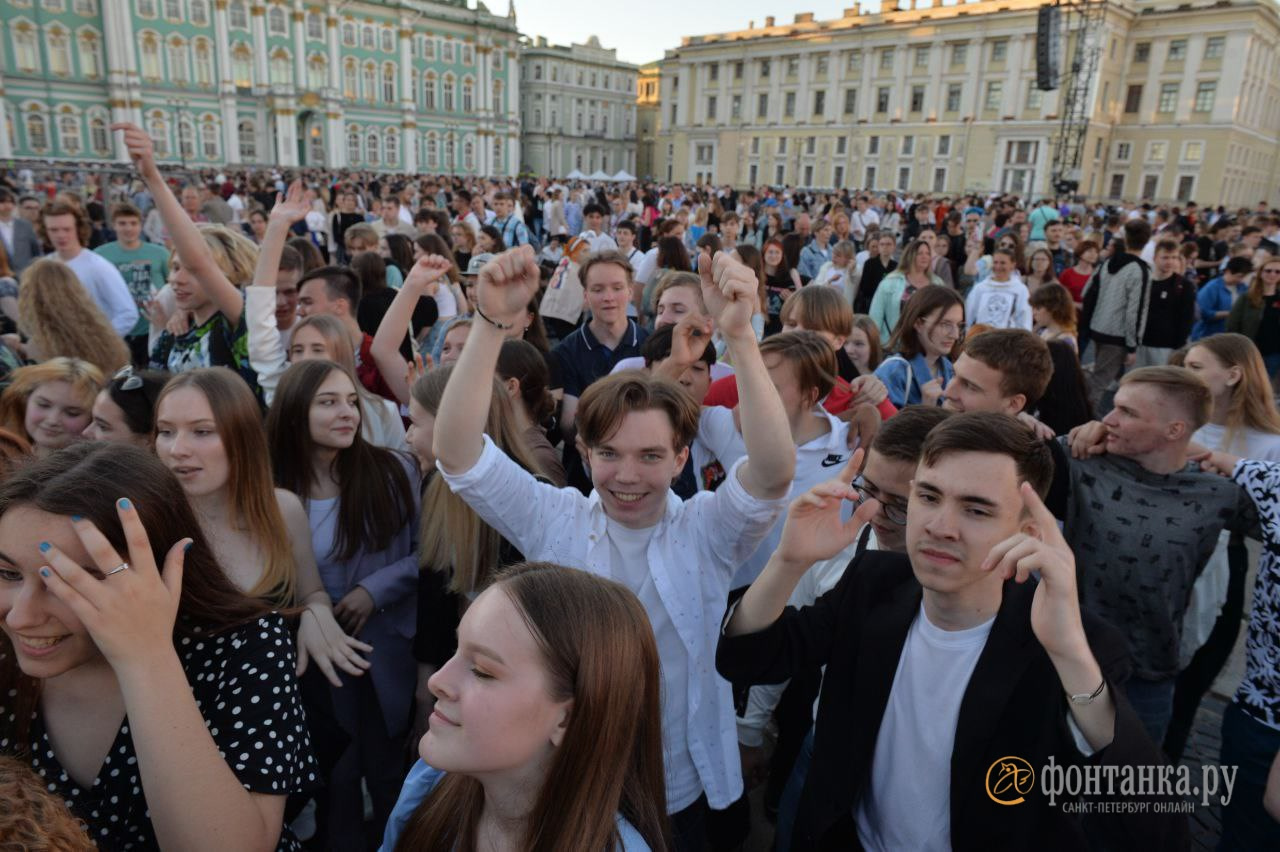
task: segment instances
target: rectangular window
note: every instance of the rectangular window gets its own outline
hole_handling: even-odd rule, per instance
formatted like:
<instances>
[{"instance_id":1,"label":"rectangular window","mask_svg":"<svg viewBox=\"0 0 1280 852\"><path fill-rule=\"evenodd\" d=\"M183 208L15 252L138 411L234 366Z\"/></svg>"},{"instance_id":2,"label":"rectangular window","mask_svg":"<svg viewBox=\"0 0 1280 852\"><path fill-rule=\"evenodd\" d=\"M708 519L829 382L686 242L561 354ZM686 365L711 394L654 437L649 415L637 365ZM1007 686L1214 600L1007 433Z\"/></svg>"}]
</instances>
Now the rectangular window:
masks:
<instances>
[{"instance_id":1,"label":"rectangular window","mask_svg":"<svg viewBox=\"0 0 1280 852\"><path fill-rule=\"evenodd\" d=\"M1212 111L1214 104L1216 93L1216 82L1212 81L1202 81L1197 84L1194 104L1193 108L1195 112L1203 113Z\"/></svg>"},{"instance_id":2,"label":"rectangular window","mask_svg":"<svg viewBox=\"0 0 1280 852\"><path fill-rule=\"evenodd\" d=\"M1187 39L1176 39L1169 42L1168 54L1167 58L1169 62L1182 61L1186 59L1187 45Z\"/></svg>"},{"instance_id":3,"label":"rectangular window","mask_svg":"<svg viewBox=\"0 0 1280 852\"><path fill-rule=\"evenodd\" d=\"M1191 141L1184 143L1181 161L1188 163L1198 163L1202 161L1203 153L1203 143L1198 141Z\"/></svg>"},{"instance_id":4,"label":"rectangular window","mask_svg":"<svg viewBox=\"0 0 1280 852\"><path fill-rule=\"evenodd\" d=\"M767 120L768 114L768 93L761 93L758 95L756 116L758 120Z\"/></svg>"},{"instance_id":5,"label":"rectangular window","mask_svg":"<svg viewBox=\"0 0 1280 852\"><path fill-rule=\"evenodd\" d=\"M760 137L752 137L750 151L751 155L758 155L760 148Z\"/></svg>"},{"instance_id":6,"label":"rectangular window","mask_svg":"<svg viewBox=\"0 0 1280 852\"><path fill-rule=\"evenodd\" d=\"M894 48L883 48L880 53L880 57L879 66L882 71L887 71L892 70L893 66L895 53Z\"/></svg>"},{"instance_id":7,"label":"rectangular window","mask_svg":"<svg viewBox=\"0 0 1280 852\"><path fill-rule=\"evenodd\" d=\"M889 111L890 93L889 87L881 87L877 89L876 113L885 113Z\"/></svg>"},{"instance_id":8,"label":"rectangular window","mask_svg":"<svg viewBox=\"0 0 1280 852\"><path fill-rule=\"evenodd\" d=\"M1160 113L1172 113L1176 108L1179 90L1179 84L1175 83L1163 83L1161 86L1157 111Z\"/></svg>"},{"instance_id":9,"label":"rectangular window","mask_svg":"<svg viewBox=\"0 0 1280 852\"><path fill-rule=\"evenodd\" d=\"M911 103L910 108L913 113L923 112L925 96L925 85L913 85L911 92Z\"/></svg>"},{"instance_id":10,"label":"rectangular window","mask_svg":"<svg viewBox=\"0 0 1280 852\"><path fill-rule=\"evenodd\" d=\"M797 75L799 71L799 56L789 56L786 61L786 73L789 78Z\"/></svg>"},{"instance_id":11,"label":"rectangular window","mask_svg":"<svg viewBox=\"0 0 1280 852\"><path fill-rule=\"evenodd\" d=\"M1123 196L1125 180L1125 175L1122 173L1116 173L1111 176L1109 191L1110 198L1119 198Z\"/></svg>"},{"instance_id":12,"label":"rectangular window","mask_svg":"<svg viewBox=\"0 0 1280 852\"><path fill-rule=\"evenodd\" d=\"M777 185L781 185L785 184L785 179L786 169L785 164L777 164L775 171L775 182Z\"/></svg>"},{"instance_id":13,"label":"rectangular window","mask_svg":"<svg viewBox=\"0 0 1280 852\"><path fill-rule=\"evenodd\" d=\"M1204 55L1205 60L1219 59L1223 58L1225 46L1225 37L1221 36L1213 36L1206 40Z\"/></svg>"},{"instance_id":14,"label":"rectangular window","mask_svg":"<svg viewBox=\"0 0 1280 852\"><path fill-rule=\"evenodd\" d=\"M1135 45L1134 62L1138 64L1149 62L1151 47L1150 42L1141 42Z\"/></svg>"},{"instance_id":15,"label":"rectangular window","mask_svg":"<svg viewBox=\"0 0 1280 852\"><path fill-rule=\"evenodd\" d=\"M1131 143L1127 142L1119 142L1116 146L1116 151L1115 160L1122 162L1130 161L1132 148Z\"/></svg>"},{"instance_id":16,"label":"rectangular window","mask_svg":"<svg viewBox=\"0 0 1280 852\"><path fill-rule=\"evenodd\" d=\"M868 189L872 189L876 188L877 171L875 166L867 166L865 172L864 187Z\"/></svg>"},{"instance_id":17,"label":"rectangular window","mask_svg":"<svg viewBox=\"0 0 1280 852\"><path fill-rule=\"evenodd\" d=\"M754 186L758 183L759 165L754 163L749 166L749 180L748 182L750 186Z\"/></svg>"},{"instance_id":18,"label":"rectangular window","mask_svg":"<svg viewBox=\"0 0 1280 852\"><path fill-rule=\"evenodd\" d=\"M781 137L778 141L778 145L777 152L781 155L786 154L788 145L788 137Z\"/></svg>"},{"instance_id":19,"label":"rectangular window","mask_svg":"<svg viewBox=\"0 0 1280 852\"><path fill-rule=\"evenodd\" d=\"M844 92L843 115L851 115L856 112L857 96L857 89L848 89Z\"/></svg>"},{"instance_id":20,"label":"rectangular window","mask_svg":"<svg viewBox=\"0 0 1280 852\"><path fill-rule=\"evenodd\" d=\"M929 47L916 47L914 55L914 66L918 69L926 69L929 63L930 53Z\"/></svg>"},{"instance_id":21,"label":"rectangular window","mask_svg":"<svg viewBox=\"0 0 1280 852\"><path fill-rule=\"evenodd\" d=\"M812 186L813 182L813 165L805 165L804 170L803 186Z\"/></svg>"},{"instance_id":22,"label":"rectangular window","mask_svg":"<svg viewBox=\"0 0 1280 852\"><path fill-rule=\"evenodd\" d=\"M868 145L867 152L868 156L875 156L879 154L880 138L878 135L873 135L868 138Z\"/></svg>"},{"instance_id":23,"label":"rectangular window","mask_svg":"<svg viewBox=\"0 0 1280 852\"><path fill-rule=\"evenodd\" d=\"M1135 114L1139 112L1144 87L1140 84L1128 85L1126 92L1124 111L1127 114Z\"/></svg>"},{"instance_id":24,"label":"rectangular window","mask_svg":"<svg viewBox=\"0 0 1280 852\"><path fill-rule=\"evenodd\" d=\"M951 51L951 66L962 66L966 64L967 60L968 44L957 44L952 46Z\"/></svg>"},{"instance_id":25,"label":"rectangular window","mask_svg":"<svg viewBox=\"0 0 1280 852\"><path fill-rule=\"evenodd\" d=\"M716 119L717 103L717 97L713 95L707 98L707 104L706 117L708 121L713 121Z\"/></svg>"},{"instance_id":26,"label":"rectangular window","mask_svg":"<svg viewBox=\"0 0 1280 852\"><path fill-rule=\"evenodd\" d=\"M1159 174L1148 174L1144 176L1142 197L1145 199L1154 199L1158 194Z\"/></svg>"},{"instance_id":27,"label":"rectangular window","mask_svg":"<svg viewBox=\"0 0 1280 852\"><path fill-rule=\"evenodd\" d=\"M984 109L991 111L995 111L1000 109L1003 95L1003 81L989 81L987 85L984 103Z\"/></svg>"},{"instance_id":28,"label":"rectangular window","mask_svg":"<svg viewBox=\"0 0 1280 852\"><path fill-rule=\"evenodd\" d=\"M961 107L961 102L963 87L961 83L950 83L947 90L946 107L946 112L958 112Z\"/></svg>"},{"instance_id":29,"label":"rectangular window","mask_svg":"<svg viewBox=\"0 0 1280 852\"><path fill-rule=\"evenodd\" d=\"M820 54L817 58L815 64L816 75L820 77L826 76L828 74L829 62L829 57L825 54Z\"/></svg>"},{"instance_id":30,"label":"rectangular window","mask_svg":"<svg viewBox=\"0 0 1280 852\"><path fill-rule=\"evenodd\" d=\"M841 136L836 139L835 155L845 155L847 150L847 137Z\"/></svg>"},{"instance_id":31,"label":"rectangular window","mask_svg":"<svg viewBox=\"0 0 1280 852\"><path fill-rule=\"evenodd\" d=\"M901 149L901 156L912 156L914 153L914 147L915 137L912 135L907 135L902 138Z\"/></svg>"},{"instance_id":32,"label":"rectangular window","mask_svg":"<svg viewBox=\"0 0 1280 852\"><path fill-rule=\"evenodd\" d=\"M734 62L734 70L733 74L734 80L742 80L744 73L744 62L740 61Z\"/></svg>"},{"instance_id":33,"label":"rectangular window","mask_svg":"<svg viewBox=\"0 0 1280 852\"><path fill-rule=\"evenodd\" d=\"M1153 141L1148 144L1147 157L1147 162L1158 163L1162 163L1166 160L1167 154L1167 142L1163 141Z\"/></svg>"},{"instance_id":34,"label":"rectangular window","mask_svg":"<svg viewBox=\"0 0 1280 852\"><path fill-rule=\"evenodd\" d=\"M1042 107L1043 92L1034 83L1028 87L1026 102L1026 109L1030 111L1040 111Z\"/></svg>"},{"instance_id":35,"label":"rectangular window","mask_svg":"<svg viewBox=\"0 0 1280 852\"><path fill-rule=\"evenodd\" d=\"M708 144L705 145L701 144L696 146L696 163L702 165L707 165L712 163L713 155L713 146Z\"/></svg>"},{"instance_id":36,"label":"rectangular window","mask_svg":"<svg viewBox=\"0 0 1280 852\"><path fill-rule=\"evenodd\" d=\"M910 188L911 176L911 168L903 166L898 169L898 179L897 183L898 189L907 190Z\"/></svg>"},{"instance_id":37,"label":"rectangular window","mask_svg":"<svg viewBox=\"0 0 1280 852\"><path fill-rule=\"evenodd\" d=\"M716 63L711 63L708 67L708 71L709 81L714 82L718 81L719 69L719 65Z\"/></svg>"},{"instance_id":38,"label":"rectangular window","mask_svg":"<svg viewBox=\"0 0 1280 852\"><path fill-rule=\"evenodd\" d=\"M735 120L741 119L742 115L742 96L738 94L734 94L731 98L731 118Z\"/></svg>"},{"instance_id":39,"label":"rectangular window","mask_svg":"<svg viewBox=\"0 0 1280 852\"><path fill-rule=\"evenodd\" d=\"M795 116L796 98L796 93L793 91L789 92L786 92L784 96L784 116L789 118Z\"/></svg>"},{"instance_id":40,"label":"rectangular window","mask_svg":"<svg viewBox=\"0 0 1280 852\"><path fill-rule=\"evenodd\" d=\"M1181 175L1178 180L1176 201L1185 202L1189 201L1193 198L1195 183L1195 176L1191 175Z\"/></svg>"},{"instance_id":41,"label":"rectangular window","mask_svg":"<svg viewBox=\"0 0 1280 852\"><path fill-rule=\"evenodd\" d=\"M1007 60L1008 46L1008 39L1000 39L992 42L991 51L991 62L1003 62Z\"/></svg>"},{"instance_id":42,"label":"rectangular window","mask_svg":"<svg viewBox=\"0 0 1280 852\"><path fill-rule=\"evenodd\" d=\"M840 189L844 182L844 173L845 171L844 166L839 165L834 167L833 174L833 186Z\"/></svg>"},{"instance_id":43,"label":"rectangular window","mask_svg":"<svg viewBox=\"0 0 1280 852\"><path fill-rule=\"evenodd\" d=\"M862 62L862 55L860 50L852 50L847 53L846 58L846 72L854 72L860 70Z\"/></svg>"},{"instance_id":44,"label":"rectangular window","mask_svg":"<svg viewBox=\"0 0 1280 852\"><path fill-rule=\"evenodd\" d=\"M825 91L818 90L813 93L813 115L816 117L822 117L825 113Z\"/></svg>"},{"instance_id":45,"label":"rectangular window","mask_svg":"<svg viewBox=\"0 0 1280 852\"><path fill-rule=\"evenodd\" d=\"M769 59L762 59L760 62L760 78L763 80L770 78L771 68L771 63Z\"/></svg>"},{"instance_id":46,"label":"rectangular window","mask_svg":"<svg viewBox=\"0 0 1280 852\"><path fill-rule=\"evenodd\" d=\"M810 136L806 138L805 154L810 156L816 153L816 136Z\"/></svg>"},{"instance_id":47,"label":"rectangular window","mask_svg":"<svg viewBox=\"0 0 1280 852\"><path fill-rule=\"evenodd\" d=\"M951 137L949 134L945 134L938 137L937 144L937 148L936 152L938 156L950 156Z\"/></svg>"},{"instance_id":48,"label":"rectangular window","mask_svg":"<svg viewBox=\"0 0 1280 852\"><path fill-rule=\"evenodd\" d=\"M934 169L933 192L938 193L945 191L946 185L947 169L940 167Z\"/></svg>"}]
</instances>

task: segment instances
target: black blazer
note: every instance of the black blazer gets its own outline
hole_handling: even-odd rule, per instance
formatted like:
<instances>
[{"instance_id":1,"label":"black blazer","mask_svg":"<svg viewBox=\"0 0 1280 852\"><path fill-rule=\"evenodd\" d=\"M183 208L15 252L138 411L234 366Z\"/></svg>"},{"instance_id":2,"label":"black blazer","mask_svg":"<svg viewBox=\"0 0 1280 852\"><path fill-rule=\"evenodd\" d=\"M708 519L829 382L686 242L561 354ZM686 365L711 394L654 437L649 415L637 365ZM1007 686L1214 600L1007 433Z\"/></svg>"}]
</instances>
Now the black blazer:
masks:
<instances>
[{"instance_id":1,"label":"black blazer","mask_svg":"<svg viewBox=\"0 0 1280 852\"><path fill-rule=\"evenodd\" d=\"M1030 607L1036 583L1018 584L1006 582L1003 601L961 703L951 763L951 841L953 849L1085 850L1104 833L1111 849L1182 849L1190 845L1185 818L1177 815L1110 815L1089 817L1087 838L1079 816L1063 813L1061 795L1053 807L1041 790L1040 772L1052 754L1057 765L1163 765L1163 755L1150 740L1119 687L1131 671L1127 646L1118 630L1084 612L1085 633L1107 681L1117 708L1114 742L1088 759L1079 754L1067 724L1068 704L1055 669L1030 627ZM905 555L870 550L852 561L838 585L811 606L798 611L788 608L777 622L759 633L720 639L717 655L718 672L733 683L777 683L812 665L826 665L816 724L813 759L804 786L791 847L798 849L861 849L852 813L869 782L877 736L909 628L920 608L922 592ZM1010 754L1026 759L1036 771L1035 786L1020 805L999 805L986 794L987 771L995 761Z\"/></svg>"}]
</instances>

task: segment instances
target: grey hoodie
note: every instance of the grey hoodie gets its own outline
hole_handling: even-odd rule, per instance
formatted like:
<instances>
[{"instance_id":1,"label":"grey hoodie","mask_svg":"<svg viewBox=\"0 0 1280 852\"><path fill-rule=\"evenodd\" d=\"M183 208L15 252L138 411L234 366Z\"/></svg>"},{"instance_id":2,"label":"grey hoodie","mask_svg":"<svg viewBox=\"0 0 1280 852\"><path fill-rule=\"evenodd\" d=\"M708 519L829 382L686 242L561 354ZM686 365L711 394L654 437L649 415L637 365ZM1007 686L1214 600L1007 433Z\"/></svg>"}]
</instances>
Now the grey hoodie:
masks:
<instances>
[{"instance_id":1,"label":"grey hoodie","mask_svg":"<svg viewBox=\"0 0 1280 852\"><path fill-rule=\"evenodd\" d=\"M1150 281L1150 269L1137 255L1121 251L1110 258L1091 278L1084 290L1085 314L1084 320L1090 335L1097 343L1122 345L1129 351L1136 351L1142 339L1146 327Z\"/></svg>"}]
</instances>

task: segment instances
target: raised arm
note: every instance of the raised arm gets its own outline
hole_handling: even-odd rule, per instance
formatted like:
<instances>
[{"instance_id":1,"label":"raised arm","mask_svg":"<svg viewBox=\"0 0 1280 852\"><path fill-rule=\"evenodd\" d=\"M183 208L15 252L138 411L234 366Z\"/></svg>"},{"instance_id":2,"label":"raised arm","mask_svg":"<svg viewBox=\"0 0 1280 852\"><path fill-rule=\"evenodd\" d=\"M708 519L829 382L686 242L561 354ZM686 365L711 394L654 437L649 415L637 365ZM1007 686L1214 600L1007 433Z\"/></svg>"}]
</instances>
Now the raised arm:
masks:
<instances>
[{"instance_id":1,"label":"raised arm","mask_svg":"<svg viewBox=\"0 0 1280 852\"><path fill-rule=\"evenodd\" d=\"M407 405L410 398L409 366L401 355L400 346L405 337L415 310L421 299L434 297L450 267L447 259L440 256L424 255L414 265L379 324L371 345L371 354L384 380L401 403Z\"/></svg>"},{"instance_id":2,"label":"raised arm","mask_svg":"<svg viewBox=\"0 0 1280 852\"><path fill-rule=\"evenodd\" d=\"M132 123L115 123L111 129L123 131L125 145L143 180L151 194L180 261L203 286L209 298L234 327L240 322L244 301L236 284L229 281L218 266L198 229L165 182L155 161L153 141L145 131Z\"/></svg>"},{"instance_id":3,"label":"raised arm","mask_svg":"<svg viewBox=\"0 0 1280 852\"><path fill-rule=\"evenodd\" d=\"M776 499L786 495L794 478L795 450L787 417L780 398L766 369L751 324L759 281L753 271L724 252L718 252L710 266L703 263L699 273L704 300L726 342L737 378L743 438L749 460L739 468L739 479L747 492L760 499Z\"/></svg>"},{"instance_id":4,"label":"raised arm","mask_svg":"<svg viewBox=\"0 0 1280 852\"><path fill-rule=\"evenodd\" d=\"M487 391L492 382L498 357L504 338L503 330L522 321L528 304L537 292L539 284L539 272L534 253L529 246L522 246L502 252L481 269L476 289L476 318L461 357L455 365L440 404L434 430L433 449L439 467L453 474L459 474L471 469L479 458L483 448L482 434L487 417L491 396Z\"/></svg>"},{"instance_id":5,"label":"raised arm","mask_svg":"<svg viewBox=\"0 0 1280 852\"><path fill-rule=\"evenodd\" d=\"M279 195L268 217L268 227L261 244L252 284L246 288L245 309L247 317L249 359L268 402L272 399L279 380L288 367L287 355L278 328L275 316L275 287L278 276L280 258L292 225L306 216L309 208L303 197L301 180L295 180L290 186L286 196Z\"/></svg>"}]
</instances>

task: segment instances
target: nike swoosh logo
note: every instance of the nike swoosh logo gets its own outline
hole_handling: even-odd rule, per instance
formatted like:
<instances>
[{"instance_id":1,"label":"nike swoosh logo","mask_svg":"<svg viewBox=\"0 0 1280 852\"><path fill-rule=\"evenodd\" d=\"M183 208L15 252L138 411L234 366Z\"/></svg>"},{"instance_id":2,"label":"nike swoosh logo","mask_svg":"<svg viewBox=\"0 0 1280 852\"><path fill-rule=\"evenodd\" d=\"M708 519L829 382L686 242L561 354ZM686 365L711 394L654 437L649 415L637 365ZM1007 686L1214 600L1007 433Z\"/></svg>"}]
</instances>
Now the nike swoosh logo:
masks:
<instances>
[{"instance_id":1,"label":"nike swoosh logo","mask_svg":"<svg viewBox=\"0 0 1280 852\"><path fill-rule=\"evenodd\" d=\"M827 467L831 467L845 463L845 457L840 455L830 454L821 462L821 466L825 468Z\"/></svg>"}]
</instances>

